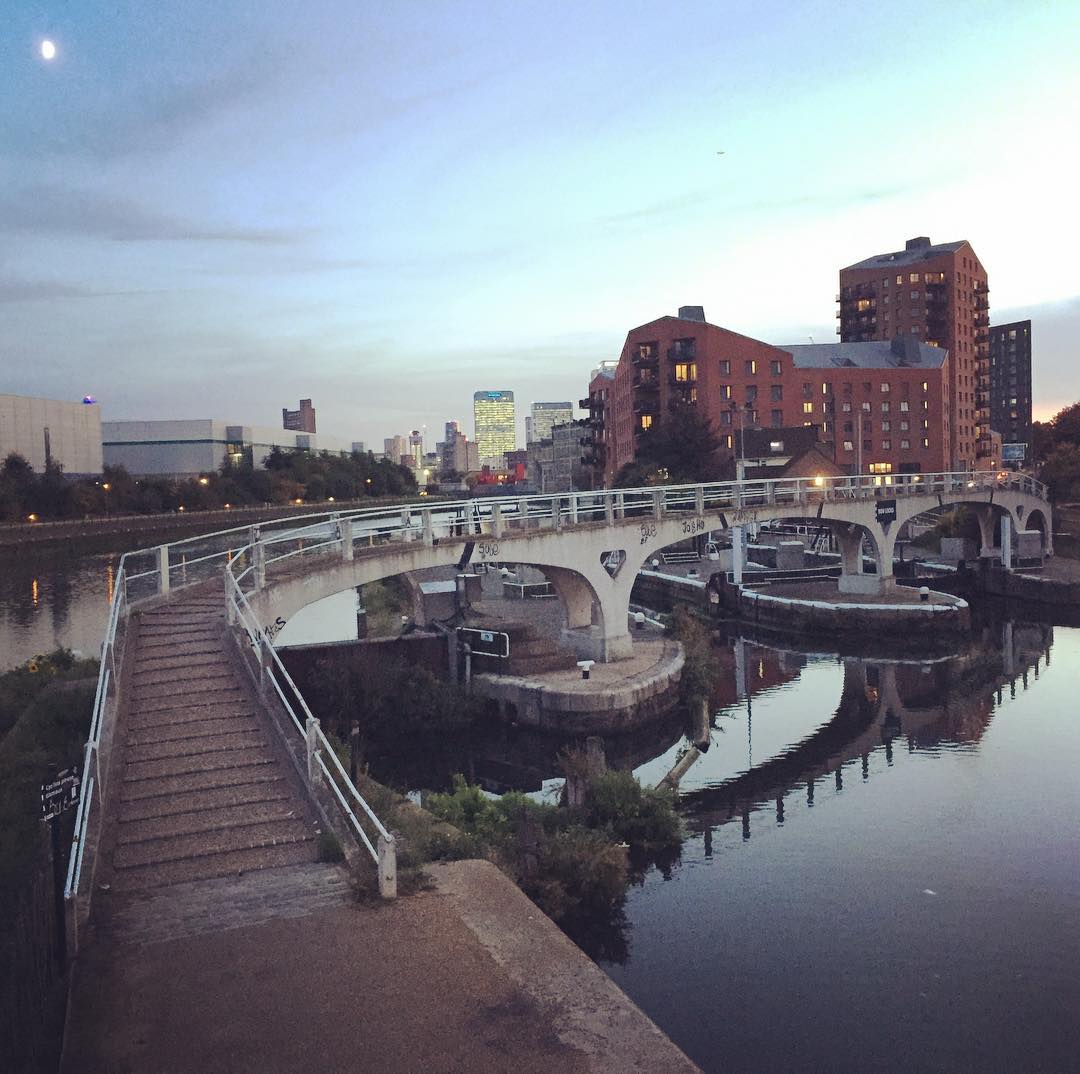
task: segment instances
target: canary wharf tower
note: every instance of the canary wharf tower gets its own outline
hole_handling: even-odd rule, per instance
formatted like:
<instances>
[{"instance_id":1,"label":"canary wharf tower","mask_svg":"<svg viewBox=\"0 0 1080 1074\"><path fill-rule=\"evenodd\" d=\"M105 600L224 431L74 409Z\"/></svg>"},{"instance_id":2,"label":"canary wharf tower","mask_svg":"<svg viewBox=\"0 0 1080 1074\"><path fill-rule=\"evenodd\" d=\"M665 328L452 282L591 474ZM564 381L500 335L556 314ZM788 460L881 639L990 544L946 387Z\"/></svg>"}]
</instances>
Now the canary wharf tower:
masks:
<instances>
[{"instance_id":1,"label":"canary wharf tower","mask_svg":"<svg viewBox=\"0 0 1080 1074\"><path fill-rule=\"evenodd\" d=\"M497 458L515 450L516 444L514 395L512 391L476 391L474 395L474 411L475 437L481 462Z\"/></svg>"}]
</instances>

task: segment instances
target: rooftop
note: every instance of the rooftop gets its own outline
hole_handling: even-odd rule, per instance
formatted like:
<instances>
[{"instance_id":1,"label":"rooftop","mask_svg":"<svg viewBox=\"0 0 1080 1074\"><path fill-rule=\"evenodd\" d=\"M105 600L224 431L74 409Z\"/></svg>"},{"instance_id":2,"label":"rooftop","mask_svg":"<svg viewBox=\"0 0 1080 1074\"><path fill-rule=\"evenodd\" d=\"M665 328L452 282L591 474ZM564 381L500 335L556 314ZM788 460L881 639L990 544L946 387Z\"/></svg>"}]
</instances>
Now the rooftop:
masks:
<instances>
[{"instance_id":1,"label":"rooftop","mask_svg":"<svg viewBox=\"0 0 1080 1074\"><path fill-rule=\"evenodd\" d=\"M779 348L791 353L796 368L852 368L875 369L912 367L932 369L942 368L948 353L946 349L920 342L913 337L899 337L893 340L819 344L783 345Z\"/></svg>"},{"instance_id":2,"label":"rooftop","mask_svg":"<svg viewBox=\"0 0 1080 1074\"><path fill-rule=\"evenodd\" d=\"M932 259L942 254L955 252L967 243L967 240L932 245L928 237L920 236L907 241L904 250L876 255L847 267L840 271L875 268L892 268L908 266Z\"/></svg>"}]
</instances>

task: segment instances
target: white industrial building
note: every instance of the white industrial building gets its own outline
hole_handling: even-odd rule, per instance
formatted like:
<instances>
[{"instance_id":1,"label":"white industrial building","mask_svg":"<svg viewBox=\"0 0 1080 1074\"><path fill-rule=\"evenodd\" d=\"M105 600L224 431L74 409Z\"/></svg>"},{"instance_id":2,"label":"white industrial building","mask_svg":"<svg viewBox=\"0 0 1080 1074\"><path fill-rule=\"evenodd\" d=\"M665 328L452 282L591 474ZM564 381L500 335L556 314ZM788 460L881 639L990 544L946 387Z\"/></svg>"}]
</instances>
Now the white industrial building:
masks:
<instances>
[{"instance_id":1,"label":"white industrial building","mask_svg":"<svg viewBox=\"0 0 1080 1074\"><path fill-rule=\"evenodd\" d=\"M48 460L52 459L63 467L64 473L72 476L101 474L102 468L102 426L99 406L93 401L73 402L0 394L0 462L10 454L16 453L24 457L38 474L44 472Z\"/></svg>"},{"instance_id":2,"label":"white industrial building","mask_svg":"<svg viewBox=\"0 0 1080 1074\"><path fill-rule=\"evenodd\" d=\"M123 466L130 474L185 477L218 471L227 460L235 466L249 459L256 468L262 468L266 457L275 446L285 451L301 449L316 452L326 451L345 455L364 450L363 443L326 435L292 431L274 427L240 425L210 418L187 420L120 421L102 423L101 431L105 464Z\"/></svg>"}]
</instances>

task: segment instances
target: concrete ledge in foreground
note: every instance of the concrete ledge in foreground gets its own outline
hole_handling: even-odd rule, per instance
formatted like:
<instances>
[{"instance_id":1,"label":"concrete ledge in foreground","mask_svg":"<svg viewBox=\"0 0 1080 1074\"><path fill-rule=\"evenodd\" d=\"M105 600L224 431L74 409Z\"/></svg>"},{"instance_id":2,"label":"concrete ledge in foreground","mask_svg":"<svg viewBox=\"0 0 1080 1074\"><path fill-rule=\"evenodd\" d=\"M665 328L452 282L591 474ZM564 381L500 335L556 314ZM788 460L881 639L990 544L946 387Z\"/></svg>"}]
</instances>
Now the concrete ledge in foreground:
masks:
<instances>
[{"instance_id":1,"label":"concrete ledge in foreground","mask_svg":"<svg viewBox=\"0 0 1080 1074\"><path fill-rule=\"evenodd\" d=\"M560 1042L584 1054L588 1070L597 1074L700 1074L699 1068L536 906L490 862L470 860L433 864L424 868L434 879L439 894L451 900L458 915L497 964L545 1011Z\"/></svg>"}]
</instances>

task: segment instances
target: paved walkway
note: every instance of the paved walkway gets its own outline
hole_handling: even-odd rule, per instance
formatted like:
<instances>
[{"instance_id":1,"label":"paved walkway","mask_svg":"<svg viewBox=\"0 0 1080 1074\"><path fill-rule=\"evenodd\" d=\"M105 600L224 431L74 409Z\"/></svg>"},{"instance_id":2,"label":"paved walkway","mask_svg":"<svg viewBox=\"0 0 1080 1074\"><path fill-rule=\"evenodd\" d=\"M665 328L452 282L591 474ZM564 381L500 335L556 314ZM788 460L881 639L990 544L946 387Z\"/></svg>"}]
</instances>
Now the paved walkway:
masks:
<instances>
[{"instance_id":1,"label":"paved walkway","mask_svg":"<svg viewBox=\"0 0 1080 1074\"><path fill-rule=\"evenodd\" d=\"M187 923L174 935L164 932L114 946L99 944L80 958L62 1070L67 1074L131 1074L152 1071L198 1074L304 1071L437 1074L444 1072L687 1074L698 1069L506 878L487 862L457 862L433 867L435 889L385 904L363 905L325 891L302 910L297 869L266 871L212 886L209 914L204 891L173 892L173 907ZM281 896L288 895L294 914L277 913Z\"/></svg>"}]
</instances>

